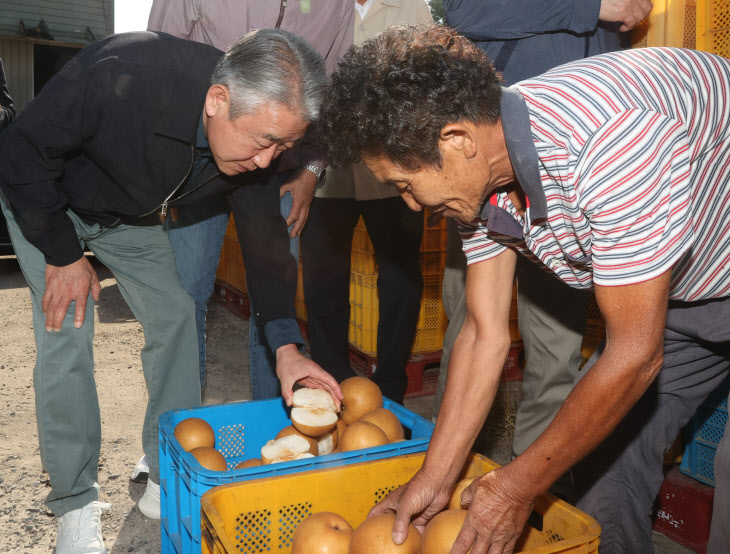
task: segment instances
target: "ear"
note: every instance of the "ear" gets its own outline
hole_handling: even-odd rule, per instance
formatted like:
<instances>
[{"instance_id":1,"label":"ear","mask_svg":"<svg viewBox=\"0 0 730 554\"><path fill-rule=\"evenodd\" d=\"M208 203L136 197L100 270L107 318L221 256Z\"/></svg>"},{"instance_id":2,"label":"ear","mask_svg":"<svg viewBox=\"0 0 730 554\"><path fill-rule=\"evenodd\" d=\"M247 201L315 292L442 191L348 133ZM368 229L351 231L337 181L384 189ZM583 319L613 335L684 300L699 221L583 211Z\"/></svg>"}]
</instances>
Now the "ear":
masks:
<instances>
[{"instance_id":1,"label":"ear","mask_svg":"<svg viewBox=\"0 0 730 554\"><path fill-rule=\"evenodd\" d=\"M227 87L219 84L215 84L208 89L205 100L205 111L208 116L211 117L222 111L227 115L227 113L229 106L230 94Z\"/></svg>"},{"instance_id":2,"label":"ear","mask_svg":"<svg viewBox=\"0 0 730 554\"><path fill-rule=\"evenodd\" d=\"M476 156L477 150L476 131L473 125L466 123L450 123L442 128L439 138L441 150L448 149L458 152L468 160Z\"/></svg>"}]
</instances>

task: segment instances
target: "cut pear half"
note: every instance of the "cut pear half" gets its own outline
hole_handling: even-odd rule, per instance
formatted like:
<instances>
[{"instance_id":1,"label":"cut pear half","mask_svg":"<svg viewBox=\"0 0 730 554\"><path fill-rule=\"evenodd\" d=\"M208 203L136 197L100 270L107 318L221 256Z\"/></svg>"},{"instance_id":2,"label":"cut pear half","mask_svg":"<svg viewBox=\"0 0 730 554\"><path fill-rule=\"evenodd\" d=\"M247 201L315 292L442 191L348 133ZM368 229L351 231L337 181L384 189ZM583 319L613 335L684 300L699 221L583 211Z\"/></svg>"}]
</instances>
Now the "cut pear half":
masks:
<instances>
[{"instance_id":1,"label":"cut pear half","mask_svg":"<svg viewBox=\"0 0 730 554\"><path fill-rule=\"evenodd\" d=\"M298 435L290 435L279 439L268 441L266 445L262 447L261 452L262 465L290 461L314 456L309 451L311 447L310 443L305 439Z\"/></svg>"},{"instance_id":2,"label":"cut pear half","mask_svg":"<svg viewBox=\"0 0 730 554\"><path fill-rule=\"evenodd\" d=\"M325 390L304 388L294 392L292 405L291 418L294 427L303 434L312 437L320 437L336 426L337 422L336 406L331 396Z\"/></svg>"}]
</instances>

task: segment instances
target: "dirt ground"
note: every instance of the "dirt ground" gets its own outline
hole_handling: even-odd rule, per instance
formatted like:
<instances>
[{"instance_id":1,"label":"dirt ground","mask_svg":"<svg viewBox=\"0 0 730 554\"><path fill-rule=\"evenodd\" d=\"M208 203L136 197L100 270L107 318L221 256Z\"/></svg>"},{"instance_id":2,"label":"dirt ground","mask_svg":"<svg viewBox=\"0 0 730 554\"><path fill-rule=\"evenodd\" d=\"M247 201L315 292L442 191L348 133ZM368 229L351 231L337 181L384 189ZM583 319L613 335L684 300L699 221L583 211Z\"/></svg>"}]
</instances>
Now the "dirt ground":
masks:
<instances>
[{"instance_id":1,"label":"dirt ground","mask_svg":"<svg viewBox=\"0 0 730 554\"><path fill-rule=\"evenodd\" d=\"M153 554L160 551L160 524L141 515L135 504L144 493L144 485L132 483L128 476L142 454L141 429L146 402L146 394L139 355L143 342L142 330L123 300L109 270L96 265L102 288L100 301L96 307L96 330L95 343L96 376L102 420L102 444L99 473L100 501L112 503L112 508L102 516L105 542L110 553L136 552ZM5 315L0 331L0 489L0 553L49 553L55 545L56 521L43 502L50 489L47 476L41 468L36 427L32 378L35 355L30 299L27 287L14 257L0 257L0 303ZM247 361L248 323L212 302L208 317L208 377L203 396L204 405L251 399ZM504 406L500 404L493 412L475 449L504 464L508 455L509 421L502 417ZM426 417L431 417L433 396L406 400L408 408ZM655 533L657 553L680 554L691 552ZM499 396L514 410L519 397L519 384L504 387Z\"/></svg>"}]
</instances>

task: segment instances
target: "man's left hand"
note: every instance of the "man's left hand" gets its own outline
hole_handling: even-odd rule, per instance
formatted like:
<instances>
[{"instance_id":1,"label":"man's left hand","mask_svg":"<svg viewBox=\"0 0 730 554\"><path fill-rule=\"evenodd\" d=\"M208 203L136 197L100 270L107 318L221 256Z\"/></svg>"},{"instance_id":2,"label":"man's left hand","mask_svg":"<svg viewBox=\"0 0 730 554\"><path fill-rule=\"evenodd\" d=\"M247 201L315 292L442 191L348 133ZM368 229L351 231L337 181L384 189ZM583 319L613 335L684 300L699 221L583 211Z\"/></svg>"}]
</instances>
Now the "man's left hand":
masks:
<instances>
[{"instance_id":1,"label":"man's left hand","mask_svg":"<svg viewBox=\"0 0 730 554\"><path fill-rule=\"evenodd\" d=\"M474 481L462 494L462 504L469 505L467 517L451 551L452 554L464 554L468 552L472 554L511 554L532 510L534 499L525 494L511 476L509 466L497 469Z\"/></svg>"},{"instance_id":2,"label":"man's left hand","mask_svg":"<svg viewBox=\"0 0 730 554\"><path fill-rule=\"evenodd\" d=\"M340 386L334 378L317 364L300 353L295 344L288 344L276 349L276 370L281 386L282 394L288 407L292 405L293 387L295 383L311 388L322 389L330 393L339 411L343 396Z\"/></svg>"},{"instance_id":3,"label":"man's left hand","mask_svg":"<svg viewBox=\"0 0 730 554\"><path fill-rule=\"evenodd\" d=\"M285 192L291 192L293 203L291 211L286 221L287 227L293 225L291 232L291 237L293 238L299 235L307 220L310 207L313 198L316 185L317 179L313 172L306 169L301 169L294 172L287 182L280 187L280 196L284 196Z\"/></svg>"}]
</instances>

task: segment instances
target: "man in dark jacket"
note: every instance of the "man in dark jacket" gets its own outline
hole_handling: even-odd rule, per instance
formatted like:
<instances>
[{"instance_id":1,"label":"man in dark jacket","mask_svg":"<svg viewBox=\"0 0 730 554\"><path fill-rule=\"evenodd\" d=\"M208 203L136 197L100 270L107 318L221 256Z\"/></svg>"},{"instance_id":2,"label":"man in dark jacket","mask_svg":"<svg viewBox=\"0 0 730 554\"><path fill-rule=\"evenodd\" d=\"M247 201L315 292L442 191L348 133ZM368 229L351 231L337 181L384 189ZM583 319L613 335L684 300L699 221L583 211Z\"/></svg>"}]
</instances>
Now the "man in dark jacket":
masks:
<instances>
[{"instance_id":1,"label":"man in dark jacket","mask_svg":"<svg viewBox=\"0 0 730 554\"><path fill-rule=\"evenodd\" d=\"M254 186L246 187L246 173L264 167L303 136L309 123L316 118L326 83L323 58L303 39L281 30L252 32L234 44L225 56L216 48L157 33L138 33L113 36L88 46L62 69L0 139L0 200L22 270L31 287L37 355L34 378L41 455L52 485L46 504L60 518L56 553L105 552L101 533L97 473L100 444L100 419L93 373L93 300L99 300L100 282L83 253L84 244L113 272L123 296L144 329L146 343L141 356L149 397L143 432L143 446L151 467L147 489L138 506L145 515L159 519L158 416L166 411L200 405L200 390L194 304L178 281L173 251L158 221L171 207L240 188L250 191L250 200L235 217L251 255L246 260L252 292L263 321L293 317L293 290L286 290L286 277L296 272L293 260L276 249L288 250L287 226L279 214L278 194L267 196ZM281 345L276 357L285 397L295 381L341 394L335 380L299 354L296 345Z\"/></svg>"}]
</instances>

